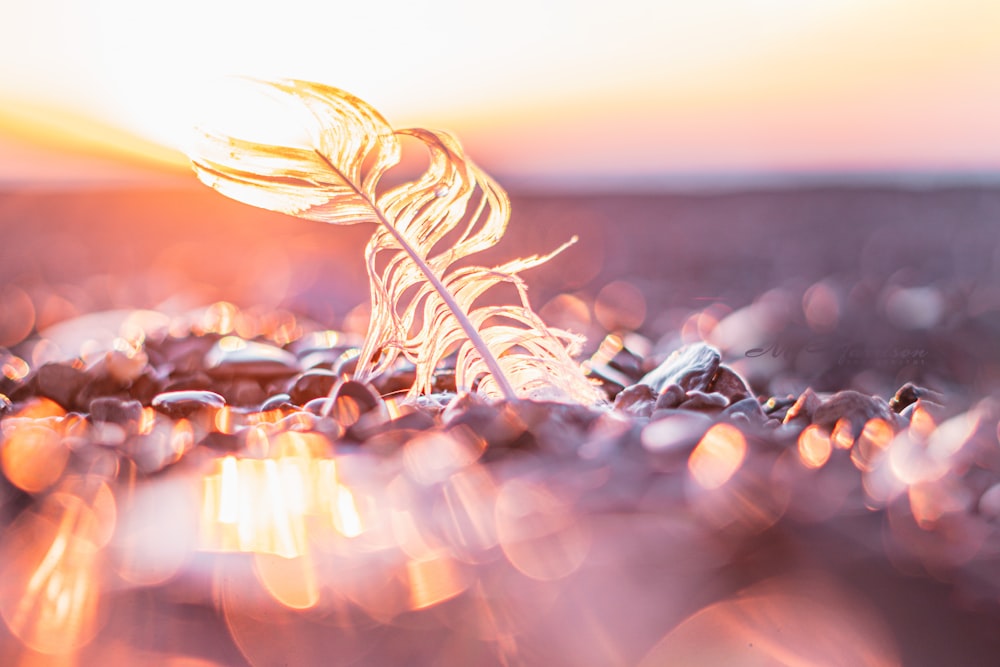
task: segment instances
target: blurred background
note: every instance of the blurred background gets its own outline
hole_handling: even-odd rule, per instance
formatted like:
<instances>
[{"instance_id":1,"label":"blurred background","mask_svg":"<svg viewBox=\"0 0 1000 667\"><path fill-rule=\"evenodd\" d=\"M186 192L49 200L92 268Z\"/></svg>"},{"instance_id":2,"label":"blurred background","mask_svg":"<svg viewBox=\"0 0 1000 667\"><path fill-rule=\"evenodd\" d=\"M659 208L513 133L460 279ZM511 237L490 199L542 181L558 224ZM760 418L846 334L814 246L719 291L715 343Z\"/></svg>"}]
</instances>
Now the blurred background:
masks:
<instances>
[{"instance_id":1,"label":"blurred background","mask_svg":"<svg viewBox=\"0 0 1000 667\"><path fill-rule=\"evenodd\" d=\"M582 240L553 263L527 275L534 305L552 322L587 334L594 346L609 330L637 330L668 347L686 339L707 339L725 351L763 391L786 370L790 381L770 389L800 391L804 385L886 392L908 379L984 392L997 386L1000 369L992 339L1000 327L1000 123L1000 6L986 0L816 0L710 0L706 2L532 3L515 0L496 7L440 0L424 3L291 3L180 2L156 11L117 0L87 4L46 0L10 8L0 33L0 276L0 346L13 346L34 331L91 310L141 307L177 310L225 299L243 307L285 308L332 326L343 324L367 298L361 255L367 229L329 228L236 205L197 184L181 151L225 74L305 78L343 87L373 104L396 126L441 127L457 133L469 153L511 191L514 203L509 236L483 263L548 250L576 233ZM875 373L839 363L850 345ZM242 105L233 120L254 122L258 107Z\"/></svg>"},{"instance_id":2,"label":"blurred background","mask_svg":"<svg viewBox=\"0 0 1000 667\"><path fill-rule=\"evenodd\" d=\"M442 0L416 4L392 0L374 8L363 3L290 1L279 8L265 3L179 1L157 12L120 0L82 4L63 0L45 0L9 9L0 32L2 176L6 181L69 181L137 177L132 170L111 169L108 158L131 158L151 167L184 163L172 150L184 145L192 116L220 76L234 73L330 82L369 101L396 125L446 127L459 135L472 155L512 187L637 190L690 184L755 183L803 177L996 178L1000 140L995 114L1000 105L1000 7L988 0L817 0L808 4L783 0L709 0L697 3L626 0L609 7L605 3L512 0L501 7Z\"/></svg>"}]
</instances>

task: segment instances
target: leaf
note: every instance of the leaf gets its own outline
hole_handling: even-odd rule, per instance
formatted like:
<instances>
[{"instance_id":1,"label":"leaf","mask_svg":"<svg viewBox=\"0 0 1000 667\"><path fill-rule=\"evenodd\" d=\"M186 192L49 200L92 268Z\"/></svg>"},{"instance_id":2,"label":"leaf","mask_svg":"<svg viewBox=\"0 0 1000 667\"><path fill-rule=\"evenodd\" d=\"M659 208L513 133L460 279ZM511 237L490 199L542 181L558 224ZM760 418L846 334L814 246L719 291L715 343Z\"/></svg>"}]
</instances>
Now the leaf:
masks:
<instances>
[{"instance_id":1,"label":"leaf","mask_svg":"<svg viewBox=\"0 0 1000 667\"><path fill-rule=\"evenodd\" d=\"M227 196L263 208L333 224L373 223L378 226L365 250L371 289L371 320L355 377L364 381L389 369L401 353L416 365L416 379L409 396L432 392L434 372L446 355L457 350L456 383L460 391L476 390L486 396L525 397L592 403L601 402L600 394L571 356L581 342L571 334L547 327L530 307L525 286L516 273L545 262L565 247L547 255L517 259L498 267L456 266L456 262L495 245L505 232L510 213L507 194L465 156L457 140L447 133L421 129L393 130L379 113L362 101L336 88L301 81L283 80L264 84L273 92L311 113L311 148L263 144L202 130L190 159L200 180ZM401 160L402 136L421 142L428 149L429 166L418 178L392 188L384 187L381 178ZM506 305L476 305L487 291L504 284L514 287L517 302Z\"/></svg>"}]
</instances>

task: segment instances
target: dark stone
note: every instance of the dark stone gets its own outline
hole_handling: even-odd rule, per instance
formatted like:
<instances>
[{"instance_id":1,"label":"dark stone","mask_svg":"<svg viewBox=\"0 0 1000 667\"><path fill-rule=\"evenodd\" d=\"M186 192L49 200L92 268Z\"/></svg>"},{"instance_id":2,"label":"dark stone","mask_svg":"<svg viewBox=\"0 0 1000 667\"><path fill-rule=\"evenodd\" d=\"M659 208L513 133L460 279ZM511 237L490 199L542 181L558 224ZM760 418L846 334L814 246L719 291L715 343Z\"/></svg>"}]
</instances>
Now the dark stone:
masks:
<instances>
[{"instance_id":1,"label":"dark stone","mask_svg":"<svg viewBox=\"0 0 1000 667\"><path fill-rule=\"evenodd\" d=\"M205 355L204 363L206 371L211 375L217 377L232 377L237 376L259 378L289 377L301 371L301 366L294 354L276 346L253 341L245 341L231 337L220 339Z\"/></svg>"},{"instance_id":2,"label":"dark stone","mask_svg":"<svg viewBox=\"0 0 1000 667\"><path fill-rule=\"evenodd\" d=\"M330 416L345 428L349 428L359 421L362 417L375 410L381 401L381 397L377 395L371 387L363 383L352 380L345 380L337 387L331 401L325 396L316 398L309 401L303 406L303 410L319 416ZM327 408L329 403L329 414L324 414Z\"/></svg>"},{"instance_id":3,"label":"dark stone","mask_svg":"<svg viewBox=\"0 0 1000 667\"><path fill-rule=\"evenodd\" d=\"M217 431L209 431L197 444L211 449L228 453L233 452L239 452L242 448L242 443L239 435L235 434L222 433Z\"/></svg>"},{"instance_id":4,"label":"dark stone","mask_svg":"<svg viewBox=\"0 0 1000 667\"><path fill-rule=\"evenodd\" d=\"M327 396L340 377L337 373L326 369L313 368L302 373L294 378L289 382L288 395L294 404L303 405L315 398Z\"/></svg>"},{"instance_id":5,"label":"dark stone","mask_svg":"<svg viewBox=\"0 0 1000 667\"><path fill-rule=\"evenodd\" d=\"M600 383L600 387L609 400L613 400L625 387L635 384L628 376L604 364L588 364L587 377L596 380Z\"/></svg>"},{"instance_id":6,"label":"dark stone","mask_svg":"<svg viewBox=\"0 0 1000 667\"><path fill-rule=\"evenodd\" d=\"M725 364L720 364L717 371L711 381L709 391L721 394L729 400L729 403L735 403L753 395L748 383L734 370Z\"/></svg>"},{"instance_id":7,"label":"dark stone","mask_svg":"<svg viewBox=\"0 0 1000 667\"><path fill-rule=\"evenodd\" d=\"M729 405L729 398L719 393L693 390L687 392L685 399L677 408L685 410L712 412L717 412L722 410Z\"/></svg>"},{"instance_id":8,"label":"dark stone","mask_svg":"<svg viewBox=\"0 0 1000 667\"><path fill-rule=\"evenodd\" d=\"M416 373L415 366L408 361L397 361L394 367L374 380L373 384L378 393L385 396L408 392L414 383L416 378Z\"/></svg>"},{"instance_id":9,"label":"dark stone","mask_svg":"<svg viewBox=\"0 0 1000 667\"><path fill-rule=\"evenodd\" d=\"M217 334L206 334L201 336L167 337L160 341L154 342L147 342L145 349L151 363L158 366L169 366L172 373L181 374L191 374L203 372L205 355L221 337Z\"/></svg>"},{"instance_id":10,"label":"dark stone","mask_svg":"<svg viewBox=\"0 0 1000 667\"><path fill-rule=\"evenodd\" d=\"M654 408L657 398L650 386L643 384L637 384L626 388L617 395L614 401L613 409L631 415L641 417L649 417Z\"/></svg>"},{"instance_id":11,"label":"dark stone","mask_svg":"<svg viewBox=\"0 0 1000 667\"><path fill-rule=\"evenodd\" d=\"M129 395L136 400L140 401L144 405L148 405L156 395L160 393L164 390L162 382L151 372L147 370L136 378L128 388Z\"/></svg>"},{"instance_id":12,"label":"dark stone","mask_svg":"<svg viewBox=\"0 0 1000 667\"><path fill-rule=\"evenodd\" d=\"M908 422L912 420L913 414L918 407L928 412L937 424L945 418L945 409L944 405L922 398L920 398L904 408L899 414L900 417Z\"/></svg>"},{"instance_id":13,"label":"dark stone","mask_svg":"<svg viewBox=\"0 0 1000 667\"><path fill-rule=\"evenodd\" d=\"M650 385L657 394L671 384L679 384L685 391L708 391L712 380L720 366L721 356L718 350L704 343L698 343L685 346L673 352L663 363L640 379L638 383Z\"/></svg>"},{"instance_id":14,"label":"dark stone","mask_svg":"<svg viewBox=\"0 0 1000 667\"><path fill-rule=\"evenodd\" d=\"M51 399L66 409L71 410L76 407L75 400L77 395L88 381L87 375L81 370L67 364L59 363L49 363L38 368L35 378L35 390L37 394Z\"/></svg>"},{"instance_id":15,"label":"dark stone","mask_svg":"<svg viewBox=\"0 0 1000 667\"><path fill-rule=\"evenodd\" d=\"M381 401L381 397L368 385L364 383L352 380L345 380L338 388L335 394L335 402L348 398L352 400L359 408L362 414L366 413L376 408Z\"/></svg>"},{"instance_id":16,"label":"dark stone","mask_svg":"<svg viewBox=\"0 0 1000 667\"><path fill-rule=\"evenodd\" d=\"M737 417L742 416L752 423L757 424L762 424L766 420L766 416L756 398L748 397L730 404L722 413L725 417Z\"/></svg>"},{"instance_id":17,"label":"dark stone","mask_svg":"<svg viewBox=\"0 0 1000 667\"><path fill-rule=\"evenodd\" d=\"M119 399L124 399L130 397L127 388L128 383L124 383L106 373L90 371L87 374L87 381L81 388L76 397L75 404L82 408L90 406L94 400L103 397L109 397Z\"/></svg>"},{"instance_id":18,"label":"dark stone","mask_svg":"<svg viewBox=\"0 0 1000 667\"><path fill-rule=\"evenodd\" d=\"M495 449L534 449L536 442L523 419L510 405L489 403L475 394L464 394L455 397L441 415L446 430L465 429L486 441L488 447L484 457L489 460L496 457Z\"/></svg>"},{"instance_id":19,"label":"dark stone","mask_svg":"<svg viewBox=\"0 0 1000 667\"><path fill-rule=\"evenodd\" d=\"M679 384L669 384L658 394L654 409L656 410L677 408L686 398L686 392Z\"/></svg>"},{"instance_id":20,"label":"dark stone","mask_svg":"<svg viewBox=\"0 0 1000 667\"><path fill-rule=\"evenodd\" d=\"M908 406L914 403L919 399L925 399L940 403L942 396L940 393L913 384L908 382L899 388L888 404L890 408L896 413L900 413Z\"/></svg>"},{"instance_id":21,"label":"dark stone","mask_svg":"<svg viewBox=\"0 0 1000 667\"><path fill-rule=\"evenodd\" d=\"M10 398L12 402L17 403L23 402L37 396L37 388L36 375L32 374L3 392Z\"/></svg>"},{"instance_id":22,"label":"dark stone","mask_svg":"<svg viewBox=\"0 0 1000 667\"><path fill-rule=\"evenodd\" d=\"M493 417L499 412L499 406L476 394L466 393L453 397L444 408L440 416L443 423L447 426L451 426L453 422L458 421L477 410L484 411Z\"/></svg>"},{"instance_id":23,"label":"dark stone","mask_svg":"<svg viewBox=\"0 0 1000 667\"><path fill-rule=\"evenodd\" d=\"M297 409L297 405L292 403L290 395L286 393L278 393L269 397L262 402L258 408L258 412L268 412L274 410L292 410Z\"/></svg>"},{"instance_id":24,"label":"dark stone","mask_svg":"<svg viewBox=\"0 0 1000 667\"><path fill-rule=\"evenodd\" d=\"M122 400L111 397L100 397L92 400L89 405L89 419L95 423L109 423L127 427L128 431L135 432L142 415L143 407L140 401L132 400Z\"/></svg>"},{"instance_id":25,"label":"dark stone","mask_svg":"<svg viewBox=\"0 0 1000 667\"><path fill-rule=\"evenodd\" d=\"M456 377L455 369L439 369L434 374L432 388L434 392L448 392L453 393L457 392Z\"/></svg>"},{"instance_id":26,"label":"dark stone","mask_svg":"<svg viewBox=\"0 0 1000 667\"><path fill-rule=\"evenodd\" d=\"M644 374L642 366L643 359L623 346L606 364L622 374L630 380L630 384L637 382Z\"/></svg>"},{"instance_id":27,"label":"dark stone","mask_svg":"<svg viewBox=\"0 0 1000 667\"><path fill-rule=\"evenodd\" d=\"M845 390L836 393L823 401L812 413L812 422L831 431L840 419L845 419L850 423L852 430L852 435L855 439L860 435L866 422L873 418L880 418L891 424L897 424L896 414L891 410L887 402L880 397L866 395L853 390Z\"/></svg>"},{"instance_id":28,"label":"dark stone","mask_svg":"<svg viewBox=\"0 0 1000 667\"><path fill-rule=\"evenodd\" d=\"M226 405L226 400L216 392L191 390L192 391L172 391L159 394L152 400L152 407L159 412L173 418L187 417L202 410L211 409L220 409Z\"/></svg>"}]
</instances>

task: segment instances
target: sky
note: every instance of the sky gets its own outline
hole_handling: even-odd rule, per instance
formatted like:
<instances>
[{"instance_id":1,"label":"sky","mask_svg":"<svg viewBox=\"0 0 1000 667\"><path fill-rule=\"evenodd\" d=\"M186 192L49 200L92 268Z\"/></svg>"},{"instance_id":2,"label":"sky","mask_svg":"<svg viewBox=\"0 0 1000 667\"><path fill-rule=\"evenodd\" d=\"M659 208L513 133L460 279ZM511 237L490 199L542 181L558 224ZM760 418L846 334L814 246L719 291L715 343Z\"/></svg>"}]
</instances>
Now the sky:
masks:
<instances>
[{"instance_id":1,"label":"sky","mask_svg":"<svg viewBox=\"0 0 1000 667\"><path fill-rule=\"evenodd\" d=\"M6 6L0 32L0 180L141 178L185 163L180 153L201 105L225 74L304 78L342 87L370 102L397 127L420 126L452 130L477 162L514 185L601 187L653 186L686 178L845 173L999 173L1000 162L1000 4L994 0L626 0L614 2L516 0L494 3L448 0L360 2L185 0L154 4L114 0L37 0Z\"/></svg>"}]
</instances>

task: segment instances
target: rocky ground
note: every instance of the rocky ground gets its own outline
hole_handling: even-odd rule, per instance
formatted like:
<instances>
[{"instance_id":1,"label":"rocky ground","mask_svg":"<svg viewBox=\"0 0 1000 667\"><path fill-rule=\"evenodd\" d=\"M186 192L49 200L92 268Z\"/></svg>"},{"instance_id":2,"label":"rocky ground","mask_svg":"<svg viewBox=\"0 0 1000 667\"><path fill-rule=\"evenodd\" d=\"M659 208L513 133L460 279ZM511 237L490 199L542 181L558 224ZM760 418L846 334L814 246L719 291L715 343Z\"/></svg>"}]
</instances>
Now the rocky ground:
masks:
<instances>
[{"instance_id":1,"label":"rocky ground","mask_svg":"<svg viewBox=\"0 0 1000 667\"><path fill-rule=\"evenodd\" d=\"M574 223L586 233L565 268L540 268L531 294L547 320L591 336L583 362L608 399L604 406L493 402L455 393L453 374L441 368L435 394L410 403L401 398L413 377L405 364L368 385L350 379L360 328L348 297L325 297L332 284L313 266L315 225L297 226L270 246L262 271L227 285L207 273L239 272L246 253L211 255L214 242L196 245L197 214L178 224L169 240L128 223L129 205L101 220L89 212L91 242L83 251L65 240L78 229L67 206L34 236L11 234L17 213L56 205L6 201L5 312L31 314L27 330L5 315L0 354L0 505L3 522L0 663L47 659L48 663L269 664L655 665L666 664L995 664L1000 613L1000 405L997 401L1000 241L994 224L1000 199L989 191L800 193L654 199L524 200L526 224L509 249L556 245ZM237 227L205 231L255 246L273 221L252 214L244 240ZM204 297L235 293L243 303L187 309L163 289ZM111 260L132 234L137 250L124 273ZM36 253L36 267L9 249L18 243ZM167 259L191 271L163 277ZM332 261L351 265L353 253L340 247Z\"/></svg>"}]
</instances>

